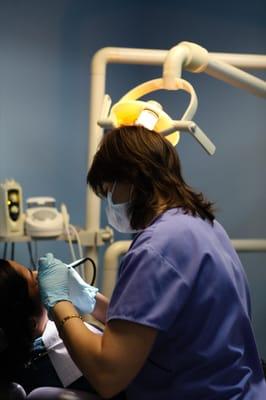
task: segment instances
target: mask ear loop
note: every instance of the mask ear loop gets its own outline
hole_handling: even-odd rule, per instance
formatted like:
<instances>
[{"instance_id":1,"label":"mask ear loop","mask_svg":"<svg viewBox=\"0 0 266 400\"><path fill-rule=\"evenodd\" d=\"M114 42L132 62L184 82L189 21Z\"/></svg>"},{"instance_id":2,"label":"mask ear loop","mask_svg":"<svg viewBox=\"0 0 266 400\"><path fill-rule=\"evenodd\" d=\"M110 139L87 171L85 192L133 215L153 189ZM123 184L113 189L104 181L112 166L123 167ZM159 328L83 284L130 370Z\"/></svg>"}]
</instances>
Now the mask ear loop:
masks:
<instances>
[{"instance_id":1,"label":"mask ear loop","mask_svg":"<svg viewBox=\"0 0 266 400\"><path fill-rule=\"evenodd\" d=\"M132 183L131 186L129 196L129 203L132 199L132 197L134 189L134 185Z\"/></svg>"},{"instance_id":2,"label":"mask ear loop","mask_svg":"<svg viewBox=\"0 0 266 400\"><path fill-rule=\"evenodd\" d=\"M117 181L114 181L114 183L112 189L110 193L110 196L113 203L113 194L115 189L117 185ZM132 199L133 189L134 191L134 186L132 183L130 189L129 193L129 197L128 201L129 203ZM115 202L114 204L116 204Z\"/></svg>"},{"instance_id":3,"label":"mask ear loop","mask_svg":"<svg viewBox=\"0 0 266 400\"><path fill-rule=\"evenodd\" d=\"M111 199L113 203L113 194L115 189L117 185L117 183L118 182L114 181L111 191Z\"/></svg>"}]
</instances>

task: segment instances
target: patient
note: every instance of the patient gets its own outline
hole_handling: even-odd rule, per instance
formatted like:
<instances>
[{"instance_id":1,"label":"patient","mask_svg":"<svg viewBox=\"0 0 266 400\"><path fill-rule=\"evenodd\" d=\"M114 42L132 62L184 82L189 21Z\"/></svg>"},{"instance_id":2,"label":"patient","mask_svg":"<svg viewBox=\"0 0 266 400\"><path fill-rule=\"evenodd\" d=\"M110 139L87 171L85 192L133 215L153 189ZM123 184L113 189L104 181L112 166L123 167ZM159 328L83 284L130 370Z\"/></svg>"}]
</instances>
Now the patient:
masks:
<instances>
[{"instance_id":1,"label":"patient","mask_svg":"<svg viewBox=\"0 0 266 400\"><path fill-rule=\"evenodd\" d=\"M0 329L0 383L15 381L23 386L27 393L37 387L44 386L65 387L87 391L94 392L88 381L82 375L68 354L58 334L54 323L48 320L46 311L42 305L40 299L37 279L37 272L31 270L14 261L0 260L0 306L1 310ZM88 329L94 329L100 334L100 330L88 325Z\"/></svg>"}]
</instances>

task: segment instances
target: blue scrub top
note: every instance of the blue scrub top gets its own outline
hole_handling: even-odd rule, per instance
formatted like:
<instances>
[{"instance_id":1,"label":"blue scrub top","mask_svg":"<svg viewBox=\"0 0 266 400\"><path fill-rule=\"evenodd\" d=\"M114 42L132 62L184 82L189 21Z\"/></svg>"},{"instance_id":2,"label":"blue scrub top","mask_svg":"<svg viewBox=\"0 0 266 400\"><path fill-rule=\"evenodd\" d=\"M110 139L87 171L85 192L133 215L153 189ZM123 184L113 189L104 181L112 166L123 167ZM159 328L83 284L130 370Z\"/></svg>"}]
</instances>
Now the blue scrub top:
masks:
<instances>
[{"instance_id":1,"label":"blue scrub top","mask_svg":"<svg viewBox=\"0 0 266 400\"><path fill-rule=\"evenodd\" d=\"M116 319L129 321L155 328L158 332L154 346L145 364L128 388L127 395L129 400L230 400L266 400L266 387L250 321L250 300L246 277L240 261L225 231L216 220L213 225L206 220L185 214L179 209L172 209L167 211L153 222L150 226L136 236L128 252L124 257L120 266L118 280L111 299L108 314L108 320Z\"/></svg>"}]
</instances>

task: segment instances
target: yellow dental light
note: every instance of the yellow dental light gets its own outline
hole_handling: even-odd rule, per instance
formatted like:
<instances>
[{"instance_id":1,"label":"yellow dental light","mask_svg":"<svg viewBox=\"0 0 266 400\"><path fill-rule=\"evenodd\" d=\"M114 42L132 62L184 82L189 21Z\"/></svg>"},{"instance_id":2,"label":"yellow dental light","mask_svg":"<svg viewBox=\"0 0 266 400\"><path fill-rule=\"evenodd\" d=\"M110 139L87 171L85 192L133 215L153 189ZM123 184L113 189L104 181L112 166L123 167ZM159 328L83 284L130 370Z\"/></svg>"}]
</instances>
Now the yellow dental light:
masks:
<instances>
[{"instance_id":1,"label":"yellow dental light","mask_svg":"<svg viewBox=\"0 0 266 400\"><path fill-rule=\"evenodd\" d=\"M180 131L189 133L202 147L209 155L213 155L216 149L215 145L201 129L192 119L197 109L198 102L196 93L190 83L182 79L176 78L175 82L176 90L184 90L190 94L190 102L184 114L180 119L174 120L163 110L161 105L155 101L151 100L146 102L138 99L141 97L156 90L165 89L163 79L156 79L149 81L137 86L125 95L110 109L111 105L111 99L107 94L104 99L101 118L98 121L98 125L105 129L111 129L125 125L140 125L154 131L167 138L174 147L178 143L180 136Z\"/></svg>"},{"instance_id":2,"label":"yellow dental light","mask_svg":"<svg viewBox=\"0 0 266 400\"><path fill-rule=\"evenodd\" d=\"M163 83L163 79L156 79L144 83L131 90L118 101L112 108L108 119L112 121L114 127L118 127L124 125L141 125L156 132L160 133L172 128L175 121L165 112L163 110L160 104L154 101L146 101L137 100L141 97L156 90L164 89ZM188 82L182 79L176 79L176 90L184 90L191 95L190 105L181 119L191 119L195 113L197 108L197 97L193 88ZM172 143L173 147L178 143L180 136L179 131L175 131L165 137Z\"/></svg>"}]
</instances>

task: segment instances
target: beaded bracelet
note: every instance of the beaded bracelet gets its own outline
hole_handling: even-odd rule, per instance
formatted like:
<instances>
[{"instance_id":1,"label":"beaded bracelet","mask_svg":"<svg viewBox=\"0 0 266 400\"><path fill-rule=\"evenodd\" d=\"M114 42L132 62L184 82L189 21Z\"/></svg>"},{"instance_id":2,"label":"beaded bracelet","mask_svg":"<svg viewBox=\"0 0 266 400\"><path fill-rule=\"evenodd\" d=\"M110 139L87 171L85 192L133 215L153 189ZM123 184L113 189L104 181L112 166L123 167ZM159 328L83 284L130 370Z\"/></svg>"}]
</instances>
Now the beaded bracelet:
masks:
<instances>
[{"instance_id":1,"label":"beaded bracelet","mask_svg":"<svg viewBox=\"0 0 266 400\"><path fill-rule=\"evenodd\" d=\"M67 316L61 320L59 324L60 328L62 328L66 322L67 321L73 318L78 318L82 320L83 322L83 320L82 316L78 315L70 315L68 316Z\"/></svg>"}]
</instances>

